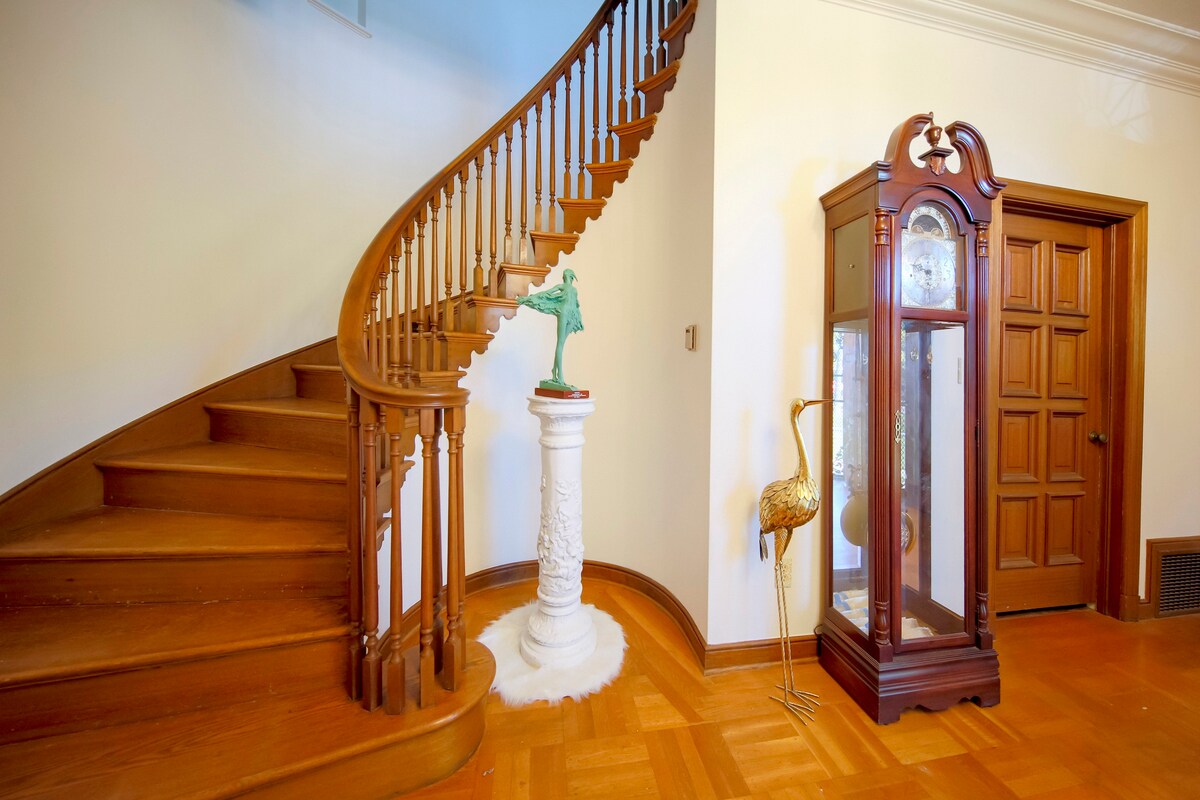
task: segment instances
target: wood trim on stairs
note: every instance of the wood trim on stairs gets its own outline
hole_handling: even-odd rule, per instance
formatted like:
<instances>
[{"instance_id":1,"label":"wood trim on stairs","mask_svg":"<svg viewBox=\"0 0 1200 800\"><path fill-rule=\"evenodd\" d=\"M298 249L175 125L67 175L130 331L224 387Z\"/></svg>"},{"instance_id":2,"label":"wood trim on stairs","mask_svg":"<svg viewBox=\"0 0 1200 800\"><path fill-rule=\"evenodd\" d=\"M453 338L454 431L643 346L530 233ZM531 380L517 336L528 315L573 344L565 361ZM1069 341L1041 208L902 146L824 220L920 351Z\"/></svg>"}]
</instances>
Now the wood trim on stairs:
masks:
<instances>
[{"instance_id":1,"label":"wood trim on stairs","mask_svg":"<svg viewBox=\"0 0 1200 800\"><path fill-rule=\"evenodd\" d=\"M655 580L627 567L604 562L585 560L583 567L583 578L615 583L639 592L660 606L679 626L704 674L779 662L780 640L774 638L709 645L689 612L673 593ZM531 560L495 566L467 575L467 596L485 590L537 579L538 562ZM814 634L791 637L793 658L800 661L817 659L818 637ZM405 611L401 624L402 637L406 639L415 634L419 607L414 606ZM390 651L392 632L390 627L381 637L383 657Z\"/></svg>"},{"instance_id":2,"label":"wood trim on stairs","mask_svg":"<svg viewBox=\"0 0 1200 800\"><path fill-rule=\"evenodd\" d=\"M98 506L103 503L103 477L93 463L107 456L209 440L209 419L204 404L219 401L288 396L293 390L292 364L306 361L316 364L336 364L336 343L332 337L270 360L218 381L159 408L99 438L42 470L0 496L0 531L11 530Z\"/></svg>"}]
</instances>

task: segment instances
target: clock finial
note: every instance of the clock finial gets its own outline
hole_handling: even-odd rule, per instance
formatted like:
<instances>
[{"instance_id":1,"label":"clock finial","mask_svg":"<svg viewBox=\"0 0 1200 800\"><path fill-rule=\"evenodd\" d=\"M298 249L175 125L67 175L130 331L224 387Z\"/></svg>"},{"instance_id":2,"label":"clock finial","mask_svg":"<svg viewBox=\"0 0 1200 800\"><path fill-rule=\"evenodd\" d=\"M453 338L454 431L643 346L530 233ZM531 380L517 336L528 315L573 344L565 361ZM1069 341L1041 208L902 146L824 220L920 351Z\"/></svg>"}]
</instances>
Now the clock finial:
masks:
<instances>
[{"instance_id":1,"label":"clock finial","mask_svg":"<svg viewBox=\"0 0 1200 800\"><path fill-rule=\"evenodd\" d=\"M939 146L943 131L942 127L933 122L931 111L929 124L925 131L925 137L931 148L919 157L926 165L934 175L939 176L945 172L946 167L945 158L952 154L953 150Z\"/></svg>"}]
</instances>

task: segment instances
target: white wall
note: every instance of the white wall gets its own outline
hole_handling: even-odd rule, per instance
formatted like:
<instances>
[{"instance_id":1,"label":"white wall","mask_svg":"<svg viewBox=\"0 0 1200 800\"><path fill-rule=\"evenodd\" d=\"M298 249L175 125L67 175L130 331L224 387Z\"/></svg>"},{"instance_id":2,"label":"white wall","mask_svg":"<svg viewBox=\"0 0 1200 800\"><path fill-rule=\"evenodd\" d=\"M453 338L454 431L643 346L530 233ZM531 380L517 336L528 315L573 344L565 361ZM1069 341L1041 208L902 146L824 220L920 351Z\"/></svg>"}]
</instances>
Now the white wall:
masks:
<instances>
[{"instance_id":1,"label":"white wall","mask_svg":"<svg viewBox=\"0 0 1200 800\"><path fill-rule=\"evenodd\" d=\"M881 156L892 128L914 113L933 110L942 123L968 120L984 133L999 175L1149 201L1150 224L1143 536L1195 535L1200 498L1190 487L1200 472L1200 419L1189 406L1200 391L1200 374L1188 366L1200 360L1200 318L1190 309L1200 291L1200 272L1196 271L1197 227L1187 218L1200 168L1193 155L1200 123L1200 100L1060 62L939 32L927 24L905 24L828 3L765 0L749 3L718 0L714 202L712 449L708 641L714 643L770 637L776 626L770 573L754 552L756 495L766 482L792 473L795 460L785 414L789 398L820 393L823 237L820 195ZM794 541L793 633L808 632L819 620L819 523L813 522ZM811 451L820 453L818 414L801 420Z\"/></svg>"},{"instance_id":2,"label":"white wall","mask_svg":"<svg viewBox=\"0 0 1200 800\"><path fill-rule=\"evenodd\" d=\"M8 421L0 463L0 492L94 439L178 397L262 361L330 336L349 274L372 236L403 200L508 109L553 64L596 11L593 0L556 4L478 0L465 4L406 1L369 3L370 39L360 37L301 0L112 0L0 2L0 338L6 345L0 413Z\"/></svg>"}]
</instances>

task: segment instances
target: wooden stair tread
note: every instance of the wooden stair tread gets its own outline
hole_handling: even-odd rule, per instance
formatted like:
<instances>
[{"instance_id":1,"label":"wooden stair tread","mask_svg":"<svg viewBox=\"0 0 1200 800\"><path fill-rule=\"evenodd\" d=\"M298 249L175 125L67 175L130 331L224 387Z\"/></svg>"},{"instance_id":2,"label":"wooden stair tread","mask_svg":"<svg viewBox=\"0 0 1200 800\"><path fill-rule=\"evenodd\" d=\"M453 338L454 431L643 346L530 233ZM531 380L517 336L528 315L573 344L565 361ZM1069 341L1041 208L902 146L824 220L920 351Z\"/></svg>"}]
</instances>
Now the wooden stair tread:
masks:
<instances>
[{"instance_id":1,"label":"wooden stair tread","mask_svg":"<svg viewBox=\"0 0 1200 800\"><path fill-rule=\"evenodd\" d=\"M378 710L369 714L337 688L254 701L116 726L21 742L0 748L0 796L32 799L61 797L210 798L234 796L436 731L468 713L487 694L494 673L489 652L476 642L469 642L466 682L455 694L438 691L440 701L425 710L414 707L414 658L409 657L410 708L402 715L389 716ZM421 772L417 764L396 763L398 773ZM303 797L303 783L293 787Z\"/></svg>"},{"instance_id":2,"label":"wooden stair tread","mask_svg":"<svg viewBox=\"0 0 1200 800\"><path fill-rule=\"evenodd\" d=\"M657 115L652 113L623 123L611 126L612 132L619 136L624 135L629 135L651 129L656 125L657 119Z\"/></svg>"},{"instance_id":3,"label":"wooden stair tread","mask_svg":"<svg viewBox=\"0 0 1200 800\"><path fill-rule=\"evenodd\" d=\"M230 556L346 552L345 525L328 521L242 516L104 506L93 510L27 527L8 534L0 542L0 563L7 559L95 559Z\"/></svg>"},{"instance_id":4,"label":"wooden stair tread","mask_svg":"<svg viewBox=\"0 0 1200 800\"><path fill-rule=\"evenodd\" d=\"M139 604L120 606L32 606L0 610L0 688L139 668L180 661L211 657L248 649L301 643L349 635L343 599L236 600L228 602Z\"/></svg>"},{"instance_id":5,"label":"wooden stair tread","mask_svg":"<svg viewBox=\"0 0 1200 800\"><path fill-rule=\"evenodd\" d=\"M342 368L338 365L312 364L294 364L290 367L294 370L301 371L333 373L342 374Z\"/></svg>"},{"instance_id":6,"label":"wooden stair tread","mask_svg":"<svg viewBox=\"0 0 1200 800\"><path fill-rule=\"evenodd\" d=\"M96 462L99 467L133 470L154 470L198 473L308 479L316 481L345 481L347 459L343 456L214 442L203 442L111 457Z\"/></svg>"},{"instance_id":7,"label":"wooden stair tread","mask_svg":"<svg viewBox=\"0 0 1200 800\"><path fill-rule=\"evenodd\" d=\"M213 410L220 410L251 414L272 415L345 422L347 418L345 403L293 396L291 397L215 402L206 404L206 408Z\"/></svg>"}]
</instances>

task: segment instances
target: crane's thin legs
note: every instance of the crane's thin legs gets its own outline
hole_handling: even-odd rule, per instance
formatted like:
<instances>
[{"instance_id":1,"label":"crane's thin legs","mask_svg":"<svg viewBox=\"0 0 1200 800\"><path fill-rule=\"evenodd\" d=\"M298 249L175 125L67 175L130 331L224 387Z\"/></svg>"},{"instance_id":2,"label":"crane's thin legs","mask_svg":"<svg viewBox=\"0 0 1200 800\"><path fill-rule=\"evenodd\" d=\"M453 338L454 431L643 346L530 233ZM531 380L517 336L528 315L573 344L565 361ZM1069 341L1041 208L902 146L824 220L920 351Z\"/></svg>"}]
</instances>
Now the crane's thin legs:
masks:
<instances>
[{"instance_id":1,"label":"crane's thin legs","mask_svg":"<svg viewBox=\"0 0 1200 800\"><path fill-rule=\"evenodd\" d=\"M793 663L790 636L790 631L784 582L782 555L777 548L775 571L775 581L777 593L777 605L780 634L781 658L783 673L783 684L776 687L782 690L783 696L770 698L779 702L792 712L806 725L810 719L815 719L815 706L819 706L816 694L796 689L794 684Z\"/></svg>"}]
</instances>

